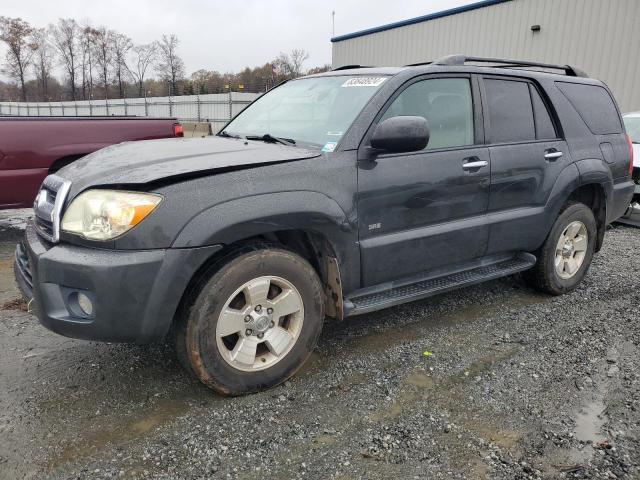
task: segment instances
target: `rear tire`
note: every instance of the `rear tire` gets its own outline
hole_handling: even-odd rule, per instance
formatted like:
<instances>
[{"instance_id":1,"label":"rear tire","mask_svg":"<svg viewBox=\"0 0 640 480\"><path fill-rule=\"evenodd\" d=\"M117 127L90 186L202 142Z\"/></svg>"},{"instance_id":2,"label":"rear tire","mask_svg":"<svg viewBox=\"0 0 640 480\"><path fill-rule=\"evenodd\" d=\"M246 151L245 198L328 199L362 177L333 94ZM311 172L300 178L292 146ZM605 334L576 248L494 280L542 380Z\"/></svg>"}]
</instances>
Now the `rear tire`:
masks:
<instances>
[{"instance_id":1,"label":"rear tire","mask_svg":"<svg viewBox=\"0 0 640 480\"><path fill-rule=\"evenodd\" d=\"M590 208L581 203L570 202L557 218L544 244L536 254L537 262L535 266L524 274L525 281L537 289L555 295L564 294L576 289L587 273L593 257L597 235L596 221Z\"/></svg>"},{"instance_id":2,"label":"rear tire","mask_svg":"<svg viewBox=\"0 0 640 480\"><path fill-rule=\"evenodd\" d=\"M324 316L323 290L316 272L305 259L276 245L254 245L235 252L221 264L212 265L188 296L176 329L176 350L181 360L204 384L223 395L240 395L274 387L290 378L306 361L314 349L322 327Z\"/></svg>"}]
</instances>

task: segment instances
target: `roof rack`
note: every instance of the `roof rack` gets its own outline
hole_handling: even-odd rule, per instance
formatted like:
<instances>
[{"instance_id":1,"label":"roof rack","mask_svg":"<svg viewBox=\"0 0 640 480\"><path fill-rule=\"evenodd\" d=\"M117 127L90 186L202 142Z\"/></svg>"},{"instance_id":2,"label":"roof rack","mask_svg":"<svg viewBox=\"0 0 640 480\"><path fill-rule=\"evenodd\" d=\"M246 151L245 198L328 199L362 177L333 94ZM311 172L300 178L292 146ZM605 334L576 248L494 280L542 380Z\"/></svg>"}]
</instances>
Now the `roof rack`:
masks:
<instances>
[{"instance_id":1,"label":"roof rack","mask_svg":"<svg viewBox=\"0 0 640 480\"><path fill-rule=\"evenodd\" d=\"M366 66L354 64L352 65L346 65L335 68L334 68L330 71L337 71L351 69L369 68L373 68L370 66Z\"/></svg>"},{"instance_id":2,"label":"roof rack","mask_svg":"<svg viewBox=\"0 0 640 480\"><path fill-rule=\"evenodd\" d=\"M404 65L406 67L422 66L429 65L433 64L435 62L429 61L425 62L421 62Z\"/></svg>"},{"instance_id":3,"label":"roof rack","mask_svg":"<svg viewBox=\"0 0 640 480\"><path fill-rule=\"evenodd\" d=\"M467 62L486 63L490 63L499 64L492 66L498 68L514 68L533 67L557 70L563 70L566 76L583 77L589 77L586 73L580 69L569 65L558 65L535 62L494 58L476 57L461 55L450 55L441 58L433 62L426 62L422 64L429 64L445 66L464 66ZM415 64L411 66L420 65L420 64Z\"/></svg>"}]
</instances>

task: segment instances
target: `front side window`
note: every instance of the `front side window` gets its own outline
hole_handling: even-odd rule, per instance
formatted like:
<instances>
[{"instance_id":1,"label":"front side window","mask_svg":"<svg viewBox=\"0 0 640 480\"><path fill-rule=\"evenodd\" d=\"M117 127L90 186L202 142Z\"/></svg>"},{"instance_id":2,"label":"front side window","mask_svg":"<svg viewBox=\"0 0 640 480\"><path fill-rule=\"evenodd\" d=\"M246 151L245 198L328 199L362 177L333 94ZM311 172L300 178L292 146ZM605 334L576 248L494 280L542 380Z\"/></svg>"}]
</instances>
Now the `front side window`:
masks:
<instances>
[{"instance_id":1,"label":"front side window","mask_svg":"<svg viewBox=\"0 0 640 480\"><path fill-rule=\"evenodd\" d=\"M262 136L266 134L292 140L298 143L325 147L327 151L332 151L365 105L386 80L386 76L366 76L328 76L293 80L265 94L248 107L225 128L224 132L231 135L250 136Z\"/></svg>"},{"instance_id":2,"label":"front side window","mask_svg":"<svg viewBox=\"0 0 640 480\"><path fill-rule=\"evenodd\" d=\"M470 145L474 144L473 123L473 104L470 83L467 78L444 78L419 81L409 86L396 98L383 115L380 121L397 116L420 116L426 119L429 127L430 138L426 149L436 149Z\"/></svg>"}]
</instances>

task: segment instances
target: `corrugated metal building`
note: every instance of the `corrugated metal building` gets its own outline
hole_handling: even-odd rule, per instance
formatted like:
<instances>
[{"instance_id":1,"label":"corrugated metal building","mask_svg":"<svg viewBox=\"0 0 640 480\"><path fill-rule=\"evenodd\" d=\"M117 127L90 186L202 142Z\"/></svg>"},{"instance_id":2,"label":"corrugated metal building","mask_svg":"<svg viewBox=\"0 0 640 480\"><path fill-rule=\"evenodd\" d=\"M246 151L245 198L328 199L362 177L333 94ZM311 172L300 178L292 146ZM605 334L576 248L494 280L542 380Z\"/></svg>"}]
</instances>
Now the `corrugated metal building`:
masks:
<instances>
[{"instance_id":1,"label":"corrugated metal building","mask_svg":"<svg viewBox=\"0 0 640 480\"><path fill-rule=\"evenodd\" d=\"M486 0L458 8L332 38L332 67L354 64L384 66L395 66L433 60L448 54L494 57L574 65L608 84L624 112L640 109L640 0Z\"/></svg>"}]
</instances>

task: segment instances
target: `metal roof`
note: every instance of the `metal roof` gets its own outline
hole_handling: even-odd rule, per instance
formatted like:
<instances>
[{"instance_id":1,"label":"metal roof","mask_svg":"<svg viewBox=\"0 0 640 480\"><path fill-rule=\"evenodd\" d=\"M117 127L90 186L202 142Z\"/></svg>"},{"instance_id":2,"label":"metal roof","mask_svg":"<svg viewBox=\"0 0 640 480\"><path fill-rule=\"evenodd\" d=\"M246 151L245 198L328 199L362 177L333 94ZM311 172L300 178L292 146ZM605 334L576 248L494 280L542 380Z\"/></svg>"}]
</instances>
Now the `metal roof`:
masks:
<instances>
[{"instance_id":1,"label":"metal roof","mask_svg":"<svg viewBox=\"0 0 640 480\"><path fill-rule=\"evenodd\" d=\"M505 2L512 0L482 0L477 2L446 10L405 20L384 25L355 32L331 38L332 43L338 42L371 34L385 31L427 21L457 14Z\"/></svg>"}]
</instances>

